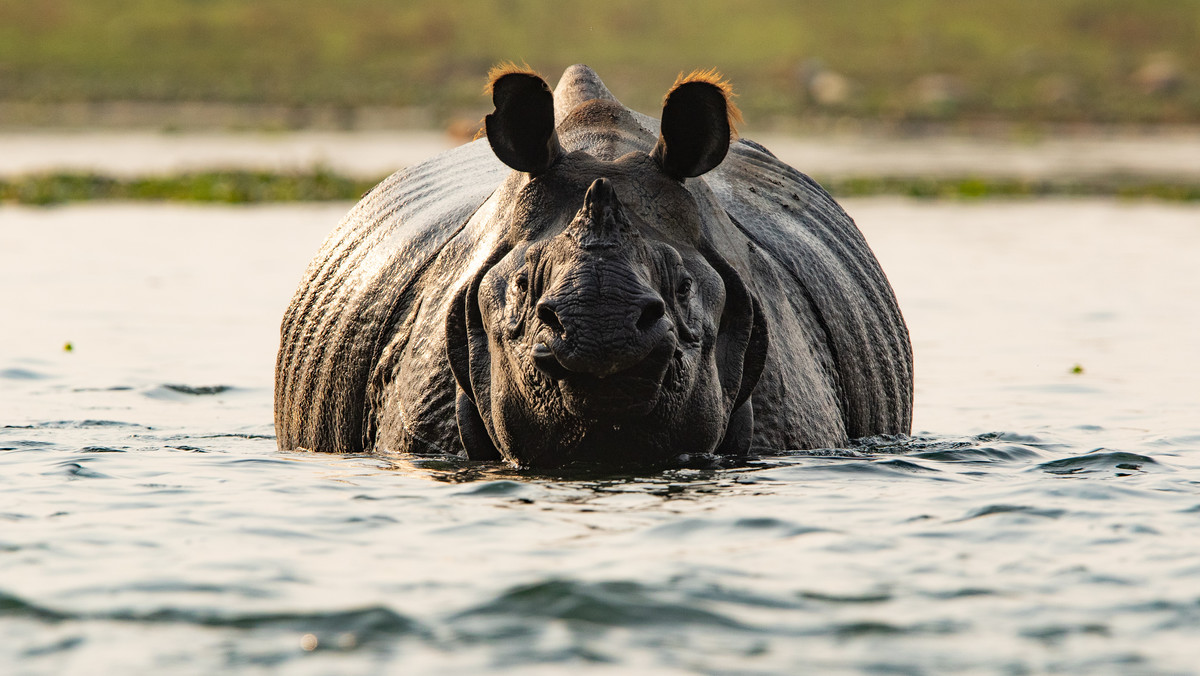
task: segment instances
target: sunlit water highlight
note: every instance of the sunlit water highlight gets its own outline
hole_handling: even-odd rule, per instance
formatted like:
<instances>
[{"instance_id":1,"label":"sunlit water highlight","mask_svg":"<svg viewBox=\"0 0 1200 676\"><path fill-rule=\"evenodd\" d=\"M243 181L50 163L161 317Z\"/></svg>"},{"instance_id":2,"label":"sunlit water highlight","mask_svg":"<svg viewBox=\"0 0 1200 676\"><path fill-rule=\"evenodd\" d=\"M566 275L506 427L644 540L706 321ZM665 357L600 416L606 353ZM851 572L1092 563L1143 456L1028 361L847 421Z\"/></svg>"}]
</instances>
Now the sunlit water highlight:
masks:
<instances>
[{"instance_id":1,"label":"sunlit water highlight","mask_svg":"<svg viewBox=\"0 0 1200 676\"><path fill-rule=\"evenodd\" d=\"M279 317L308 258L347 206L231 208L95 205L44 210L0 208L0 667L2 673L564 673L1029 673L1190 674L1200 665L1200 385L1196 355L1200 340L1200 209L1182 206L1062 201L970 204L868 200L847 202L893 282L911 328L917 360L916 437L875 441L853 448L766 458L733 469L689 468L638 476L524 474L492 464L276 452L271 423L271 374Z\"/></svg>"}]
</instances>

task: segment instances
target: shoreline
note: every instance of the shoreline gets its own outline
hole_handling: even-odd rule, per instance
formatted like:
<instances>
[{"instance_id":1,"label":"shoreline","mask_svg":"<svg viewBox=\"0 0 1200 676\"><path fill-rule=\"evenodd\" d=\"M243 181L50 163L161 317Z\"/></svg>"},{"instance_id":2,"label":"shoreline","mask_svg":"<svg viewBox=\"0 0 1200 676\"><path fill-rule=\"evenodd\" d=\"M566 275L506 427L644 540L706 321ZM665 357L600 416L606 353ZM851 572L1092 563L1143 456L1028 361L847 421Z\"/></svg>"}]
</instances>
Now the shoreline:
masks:
<instances>
[{"instance_id":1,"label":"shoreline","mask_svg":"<svg viewBox=\"0 0 1200 676\"><path fill-rule=\"evenodd\" d=\"M384 177L464 143L463 137L426 129L368 132L306 131L290 132L167 132L144 130L57 130L0 133L0 203L50 204L101 199L192 201L233 203L354 200ZM1150 132L1024 137L941 135L900 137L844 131L824 136L747 131L743 136L766 147L781 160L815 179L836 196L904 195L931 198L965 198L1063 196L1107 196L1192 202L1200 199L1200 128L1159 128Z\"/></svg>"}]
</instances>

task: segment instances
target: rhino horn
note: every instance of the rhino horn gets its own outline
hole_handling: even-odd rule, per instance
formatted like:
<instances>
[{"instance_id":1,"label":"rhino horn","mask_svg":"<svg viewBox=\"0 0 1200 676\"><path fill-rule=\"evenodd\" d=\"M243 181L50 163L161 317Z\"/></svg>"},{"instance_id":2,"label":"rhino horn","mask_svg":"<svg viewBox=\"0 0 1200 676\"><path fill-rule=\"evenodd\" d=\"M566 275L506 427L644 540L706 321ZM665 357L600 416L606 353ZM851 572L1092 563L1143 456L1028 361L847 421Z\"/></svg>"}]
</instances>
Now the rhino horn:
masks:
<instances>
[{"instance_id":1,"label":"rhino horn","mask_svg":"<svg viewBox=\"0 0 1200 676\"><path fill-rule=\"evenodd\" d=\"M632 224L629 220L610 180L606 178L597 178L589 187L585 195L583 207L577 213L568 229L569 233L583 249L613 248L618 247L628 238L637 234Z\"/></svg>"},{"instance_id":2,"label":"rhino horn","mask_svg":"<svg viewBox=\"0 0 1200 676\"><path fill-rule=\"evenodd\" d=\"M554 91L555 118L557 123L562 123L573 110L587 102L597 100L619 103L615 97L607 88L597 74L588 65L576 64L566 69Z\"/></svg>"}]
</instances>

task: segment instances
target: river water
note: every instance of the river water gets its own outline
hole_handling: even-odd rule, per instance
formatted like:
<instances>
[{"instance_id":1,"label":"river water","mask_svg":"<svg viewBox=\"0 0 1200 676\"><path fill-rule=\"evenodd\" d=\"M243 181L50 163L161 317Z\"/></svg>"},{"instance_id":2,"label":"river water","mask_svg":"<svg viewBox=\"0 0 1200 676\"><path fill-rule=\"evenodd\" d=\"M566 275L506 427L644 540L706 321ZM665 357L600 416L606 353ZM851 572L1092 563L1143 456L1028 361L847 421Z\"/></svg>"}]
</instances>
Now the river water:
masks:
<instances>
[{"instance_id":1,"label":"river water","mask_svg":"<svg viewBox=\"0 0 1200 676\"><path fill-rule=\"evenodd\" d=\"M1140 133L1117 129L1094 129L1075 135L1064 129L1037 138L937 135L910 137L854 133L799 136L750 130L750 137L767 147L785 162L815 176L835 178L861 176L976 176L1031 179L1087 178L1110 175L1124 175L1172 181L1200 179L1200 129L1166 127ZM336 132L332 131L168 133L139 130L24 130L17 132L0 128L0 176L62 171L91 172L123 177L236 168L277 172L304 171L319 166L368 180L388 175L398 167L412 165L461 144L462 140L444 132L407 130Z\"/></svg>"},{"instance_id":2,"label":"river water","mask_svg":"<svg viewBox=\"0 0 1200 676\"><path fill-rule=\"evenodd\" d=\"M308 258L349 205L228 207L93 204L45 209L0 206L0 670L6 674L418 673L997 674L1200 674L1200 270L1200 207L1107 201L927 202L873 199L846 201L890 276L911 329L917 362L915 436L847 449L764 458L732 470L699 468L617 477L526 474L493 464L277 452L272 434L271 394L278 321Z\"/></svg>"}]
</instances>

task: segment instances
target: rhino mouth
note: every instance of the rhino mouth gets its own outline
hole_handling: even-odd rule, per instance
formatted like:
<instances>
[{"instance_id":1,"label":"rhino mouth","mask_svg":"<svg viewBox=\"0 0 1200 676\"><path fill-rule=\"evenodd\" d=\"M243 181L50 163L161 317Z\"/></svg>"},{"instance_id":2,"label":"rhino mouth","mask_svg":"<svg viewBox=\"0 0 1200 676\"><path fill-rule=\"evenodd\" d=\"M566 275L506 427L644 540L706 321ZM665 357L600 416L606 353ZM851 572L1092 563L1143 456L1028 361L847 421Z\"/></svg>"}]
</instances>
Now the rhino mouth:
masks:
<instances>
[{"instance_id":1,"label":"rhino mouth","mask_svg":"<svg viewBox=\"0 0 1200 676\"><path fill-rule=\"evenodd\" d=\"M657 406L666 377L676 352L671 340L662 340L639 362L627 368L607 375L571 370L562 364L551 350L534 347L533 360L537 369L555 382L565 408L573 415L585 419L638 417L647 415Z\"/></svg>"}]
</instances>

